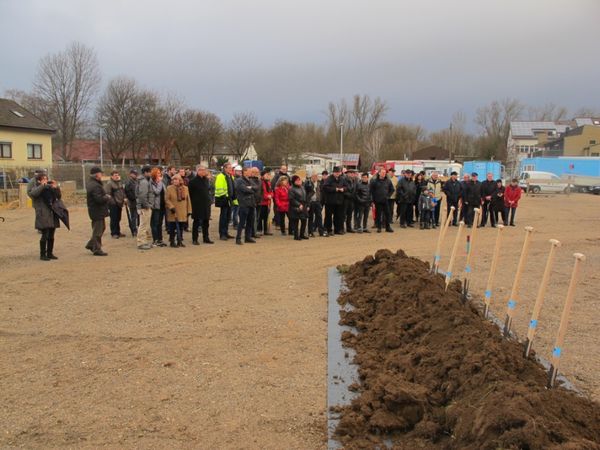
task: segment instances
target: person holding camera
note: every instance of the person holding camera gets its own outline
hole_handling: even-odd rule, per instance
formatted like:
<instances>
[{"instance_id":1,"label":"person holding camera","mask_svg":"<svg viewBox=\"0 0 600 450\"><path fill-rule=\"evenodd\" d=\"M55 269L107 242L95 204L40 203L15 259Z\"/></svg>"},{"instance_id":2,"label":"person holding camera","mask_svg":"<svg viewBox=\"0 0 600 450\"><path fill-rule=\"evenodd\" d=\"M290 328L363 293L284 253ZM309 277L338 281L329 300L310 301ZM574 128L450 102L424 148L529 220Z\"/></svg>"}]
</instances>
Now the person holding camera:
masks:
<instances>
[{"instance_id":1,"label":"person holding camera","mask_svg":"<svg viewBox=\"0 0 600 450\"><path fill-rule=\"evenodd\" d=\"M58 216L53 210L53 204L61 198L61 193L57 183L53 180L48 181L48 176L44 173L38 173L35 177L35 182L30 189L28 194L32 200L33 207L35 210L35 228L40 231L41 235L39 243L40 249L40 260L47 261L59 259L53 254L55 235L55 230L60 227L60 222Z\"/></svg>"}]
</instances>

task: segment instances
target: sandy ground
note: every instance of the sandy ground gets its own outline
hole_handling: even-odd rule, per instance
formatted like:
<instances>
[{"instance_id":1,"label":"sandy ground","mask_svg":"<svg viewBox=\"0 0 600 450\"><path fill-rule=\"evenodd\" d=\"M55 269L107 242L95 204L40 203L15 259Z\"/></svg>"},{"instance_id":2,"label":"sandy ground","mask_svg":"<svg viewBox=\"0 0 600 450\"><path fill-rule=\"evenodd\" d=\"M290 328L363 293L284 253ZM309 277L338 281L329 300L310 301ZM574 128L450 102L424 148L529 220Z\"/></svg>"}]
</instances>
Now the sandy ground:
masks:
<instances>
[{"instance_id":1,"label":"sandy ground","mask_svg":"<svg viewBox=\"0 0 600 450\"><path fill-rule=\"evenodd\" d=\"M39 262L32 210L1 210L7 221L0 224L0 256L2 288L0 295L0 447L155 448L325 448L327 267L351 263L381 248L399 249L430 261L438 232L396 228L395 234L349 235L298 242L280 236L264 237L255 245L237 246L230 242L180 249L160 248L141 254L130 237L118 240L105 239L106 258L93 257L83 248L89 233L87 214L83 207L72 207L73 231L57 230L58 262ZM515 330L524 336L552 237L564 244L559 250L534 349L549 357L558 324L576 250L587 255L572 314L562 361L563 372L586 394L600 401L599 297L600 285L600 196L580 195L524 198L517 216L518 227L507 229L493 299L493 312L503 317L527 224L535 227L527 269L520 288ZM496 229L478 229L472 289L481 294L485 288ZM441 266L445 268L456 229L450 230ZM461 256L455 274L465 266Z\"/></svg>"}]
</instances>

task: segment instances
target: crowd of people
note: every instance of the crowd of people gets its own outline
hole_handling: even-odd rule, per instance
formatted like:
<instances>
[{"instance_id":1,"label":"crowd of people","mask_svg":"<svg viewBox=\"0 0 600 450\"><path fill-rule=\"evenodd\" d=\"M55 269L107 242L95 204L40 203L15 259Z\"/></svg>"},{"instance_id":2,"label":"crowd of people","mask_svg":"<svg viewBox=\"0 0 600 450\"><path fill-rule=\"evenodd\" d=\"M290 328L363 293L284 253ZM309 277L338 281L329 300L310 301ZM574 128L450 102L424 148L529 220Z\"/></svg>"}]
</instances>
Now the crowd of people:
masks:
<instances>
[{"instance_id":1,"label":"crowd of people","mask_svg":"<svg viewBox=\"0 0 600 450\"><path fill-rule=\"evenodd\" d=\"M299 241L319 236L328 237L349 233L394 232L392 225L397 221L400 228L419 227L424 230L438 228L443 204L446 198L446 218L454 208L450 224L456 227L461 220L468 226L485 227L488 222L494 228L499 222L513 227L521 191L515 178L506 187L490 173L483 182L478 181L478 173L465 174L460 182L455 171L444 182L436 171L428 178L424 172L403 171L397 176L394 169L380 168L374 175L335 167L332 172L311 173L304 180L297 174L291 175L284 164L274 173L254 167L234 167L227 162L215 176L203 165L197 166L195 172L170 166L164 170L158 167L145 166L141 170L131 169L125 183L116 169L112 171L107 182L103 183L103 170L99 167L93 167L86 185L88 214L91 221L92 235L85 248L97 256L106 256L101 244L108 216L111 237L115 239L125 237L121 225L124 209L129 230L140 250L169 246L175 248L184 247L184 233L191 232L192 245L200 245L200 232L203 244L214 244L209 233L212 207L219 209L218 230L220 241L234 240L239 245L256 243L259 237L272 236L275 231ZM54 231L60 224L60 214L63 210L59 185L40 170L29 184L28 192L36 212L35 227L41 232L40 259L47 261L57 258L54 252ZM474 224L475 208L481 208L481 222ZM163 229L168 235L168 244L163 241ZM373 225L369 227L369 216L373 216Z\"/></svg>"}]
</instances>

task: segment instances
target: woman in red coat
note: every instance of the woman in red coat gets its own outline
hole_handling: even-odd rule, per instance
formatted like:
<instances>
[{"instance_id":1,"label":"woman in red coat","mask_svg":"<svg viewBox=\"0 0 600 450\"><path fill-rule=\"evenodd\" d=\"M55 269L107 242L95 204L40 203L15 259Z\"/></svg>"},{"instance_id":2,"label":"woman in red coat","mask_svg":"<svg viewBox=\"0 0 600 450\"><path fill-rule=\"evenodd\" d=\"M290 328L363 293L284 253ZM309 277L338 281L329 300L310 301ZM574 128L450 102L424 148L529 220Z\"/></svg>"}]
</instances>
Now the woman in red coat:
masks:
<instances>
[{"instance_id":1,"label":"woman in red coat","mask_svg":"<svg viewBox=\"0 0 600 450\"><path fill-rule=\"evenodd\" d=\"M504 221L504 226L508 225L509 215L510 213L510 226L515 226L514 221L516 210L518 206L518 202L521 197L522 191L518 184L518 179L512 179L511 183L506 188L504 194L504 204L505 208Z\"/></svg>"},{"instance_id":2,"label":"woman in red coat","mask_svg":"<svg viewBox=\"0 0 600 450\"><path fill-rule=\"evenodd\" d=\"M278 180L276 186L274 194L274 199L277 210L278 218L279 216L277 223L279 224L282 235L286 235L285 222L285 217L288 216L288 224L289 222L289 199L288 195L289 187L289 182L287 176L281 176Z\"/></svg>"}]
</instances>

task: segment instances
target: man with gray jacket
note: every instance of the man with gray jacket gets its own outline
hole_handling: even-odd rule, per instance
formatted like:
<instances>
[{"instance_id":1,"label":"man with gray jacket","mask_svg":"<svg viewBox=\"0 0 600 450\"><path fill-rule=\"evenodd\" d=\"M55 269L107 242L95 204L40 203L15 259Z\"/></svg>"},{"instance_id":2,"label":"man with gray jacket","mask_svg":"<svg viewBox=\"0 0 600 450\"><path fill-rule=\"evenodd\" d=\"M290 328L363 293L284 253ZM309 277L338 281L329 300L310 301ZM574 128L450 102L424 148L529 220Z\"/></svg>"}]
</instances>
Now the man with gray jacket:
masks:
<instances>
[{"instance_id":1,"label":"man with gray jacket","mask_svg":"<svg viewBox=\"0 0 600 450\"><path fill-rule=\"evenodd\" d=\"M139 220L139 225L137 235L137 247L141 250L148 250L152 248L152 237L150 223L152 212L152 205L154 204L155 196L153 189L151 187L151 181L150 177L151 169L148 165L142 168L142 176L137 184L136 199L136 203Z\"/></svg>"}]
</instances>

